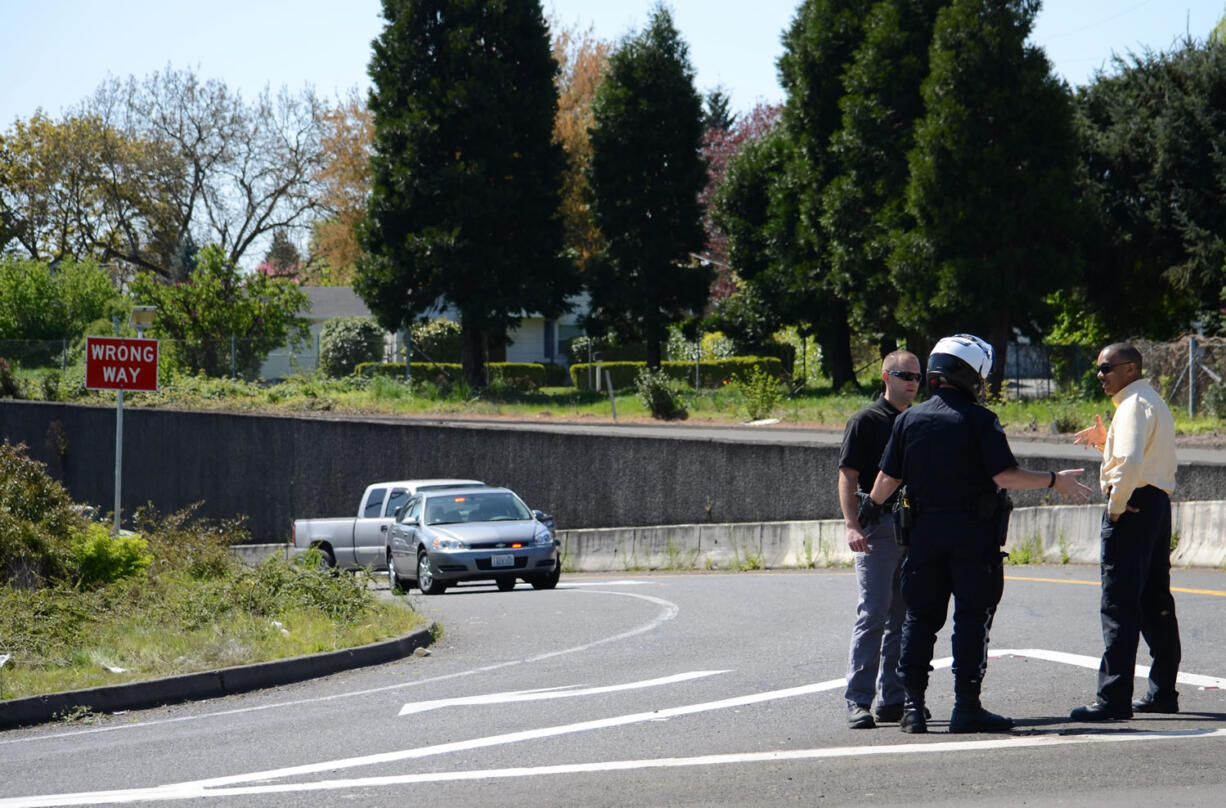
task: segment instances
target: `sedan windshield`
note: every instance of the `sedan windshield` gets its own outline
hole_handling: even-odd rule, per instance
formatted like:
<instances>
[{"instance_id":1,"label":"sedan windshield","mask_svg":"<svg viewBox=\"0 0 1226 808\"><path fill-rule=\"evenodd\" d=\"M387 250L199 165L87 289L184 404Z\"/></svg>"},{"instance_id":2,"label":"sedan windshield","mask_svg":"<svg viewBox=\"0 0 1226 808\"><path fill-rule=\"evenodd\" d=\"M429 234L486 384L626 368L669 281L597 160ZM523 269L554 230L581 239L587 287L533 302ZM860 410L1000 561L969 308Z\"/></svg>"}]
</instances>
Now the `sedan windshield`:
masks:
<instances>
[{"instance_id":1,"label":"sedan windshield","mask_svg":"<svg viewBox=\"0 0 1226 808\"><path fill-rule=\"evenodd\" d=\"M523 503L511 493L483 493L433 497L426 501L425 516L425 524L440 524L532 519L532 515Z\"/></svg>"}]
</instances>

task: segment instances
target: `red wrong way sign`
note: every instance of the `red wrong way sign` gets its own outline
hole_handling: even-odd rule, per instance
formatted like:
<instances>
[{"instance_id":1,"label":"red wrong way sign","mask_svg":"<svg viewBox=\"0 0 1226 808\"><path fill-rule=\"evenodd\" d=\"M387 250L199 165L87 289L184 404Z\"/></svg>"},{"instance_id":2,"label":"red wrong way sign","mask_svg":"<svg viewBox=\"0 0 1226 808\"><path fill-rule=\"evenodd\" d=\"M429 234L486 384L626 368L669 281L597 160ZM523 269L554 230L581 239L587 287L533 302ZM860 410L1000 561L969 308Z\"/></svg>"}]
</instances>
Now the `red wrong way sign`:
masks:
<instances>
[{"instance_id":1,"label":"red wrong way sign","mask_svg":"<svg viewBox=\"0 0 1226 808\"><path fill-rule=\"evenodd\" d=\"M99 337L87 337L86 348L86 389L97 390L155 391L158 387L158 341L150 339Z\"/></svg>"}]
</instances>

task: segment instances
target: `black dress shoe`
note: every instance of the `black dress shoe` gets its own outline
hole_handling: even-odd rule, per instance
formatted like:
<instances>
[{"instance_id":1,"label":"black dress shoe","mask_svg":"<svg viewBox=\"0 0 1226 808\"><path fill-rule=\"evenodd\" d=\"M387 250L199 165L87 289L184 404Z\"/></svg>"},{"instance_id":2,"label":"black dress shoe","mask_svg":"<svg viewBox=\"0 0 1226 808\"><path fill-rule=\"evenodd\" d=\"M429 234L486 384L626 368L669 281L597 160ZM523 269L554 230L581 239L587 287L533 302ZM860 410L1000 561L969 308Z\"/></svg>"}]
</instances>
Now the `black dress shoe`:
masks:
<instances>
[{"instance_id":1,"label":"black dress shoe","mask_svg":"<svg viewBox=\"0 0 1226 808\"><path fill-rule=\"evenodd\" d=\"M1012 718L992 713L982 708L966 708L955 706L951 714L949 725L949 733L981 733L1008 732L1013 728L1014 723Z\"/></svg>"},{"instance_id":2,"label":"black dress shoe","mask_svg":"<svg viewBox=\"0 0 1226 808\"><path fill-rule=\"evenodd\" d=\"M1156 713L1173 714L1179 712L1178 696L1170 697L1154 697L1151 693L1132 701L1132 708L1134 712L1143 713Z\"/></svg>"},{"instance_id":3,"label":"black dress shoe","mask_svg":"<svg viewBox=\"0 0 1226 808\"><path fill-rule=\"evenodd\" d=\"M902 732L910 734L923 734L928 733L925 714L927 710L919 708L910 708L905 710L903 715L900 720L899 727Z\"/></svg>"},{"instance_id":4,"label":"black dress shoe","mask_svg":"<svg viewBox=\"0 0 1226 808\"><path fill-rule=\"evenodd\" d=\"M905 709L904 704L898 704L894 705L885 705L878 707L874 714L875 719L877 723L899 723L904 713ZM929 710L925 707L924 714L925 719L931 719L931 714Z\"/></svg>"},{"instance_id":5,"label":"black dress shoe","mask_svg":"<svg viewBox=\"0 0 1226 808\"><path fill-rule=\"evenodd\" d=\"M1126 720L1132 718L1132 710L1130 706L1117 706L1105 704L1096 701L1092 704L1076 708L1070 712L1070 720L1085 722L1096 722L1112 720Z\"/></svg>"}]
</instances>

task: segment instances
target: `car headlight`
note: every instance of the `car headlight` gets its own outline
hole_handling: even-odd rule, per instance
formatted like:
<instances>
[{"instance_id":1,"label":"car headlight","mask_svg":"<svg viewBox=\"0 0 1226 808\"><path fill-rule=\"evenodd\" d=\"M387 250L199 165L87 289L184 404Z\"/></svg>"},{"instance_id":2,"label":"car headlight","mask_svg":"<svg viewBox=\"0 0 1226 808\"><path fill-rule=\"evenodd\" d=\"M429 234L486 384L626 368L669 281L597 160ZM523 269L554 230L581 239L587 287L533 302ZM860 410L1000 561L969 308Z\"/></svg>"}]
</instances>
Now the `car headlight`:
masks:
<instances>
[{"instance_id":1,"label":"car headlight","mask_svg":"<svg viewBox=\"0 0 1226 808\"><path fill-rule=\"evenodd\" d=\"M533 540L536 545L553 544L553 537L549 530L542 526L535 531Z\"/></svg>"},{"instance_id":2,"label":"car headlight","mask_svg":"<svg viewBox=\"0 0 1226 808\"><path fill-rule=\"evenodd\" d=\"M468 546L462 541L452 538L435 538L432 543L433 548L437 550L445 550L450 551L467 550Z\"/></svg>"}]
</instances>

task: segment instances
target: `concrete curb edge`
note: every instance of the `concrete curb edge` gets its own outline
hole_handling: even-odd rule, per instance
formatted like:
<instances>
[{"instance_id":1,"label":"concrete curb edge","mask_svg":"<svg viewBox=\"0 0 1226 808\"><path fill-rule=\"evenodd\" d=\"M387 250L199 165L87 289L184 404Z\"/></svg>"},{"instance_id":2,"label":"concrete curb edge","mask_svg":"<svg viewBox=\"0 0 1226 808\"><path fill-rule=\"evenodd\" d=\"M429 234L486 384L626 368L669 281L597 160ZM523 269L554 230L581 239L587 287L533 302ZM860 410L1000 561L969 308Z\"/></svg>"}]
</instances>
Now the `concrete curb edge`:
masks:
<instances>
[{"instance_id":1,"label":"concrete curb edge","mask_svg":"<svg viewBox=\"0 0 1226 808\"><path fill-rule=\"evenodd\" d=\"M0 701L0 730L52 721L58 716L83 708L92 712L109 713L218 697L301 681L347 670L399 660L432 643L435 629L434 625L403 636L358 647L176 676Z\"/></svg>"}]
</instances>

